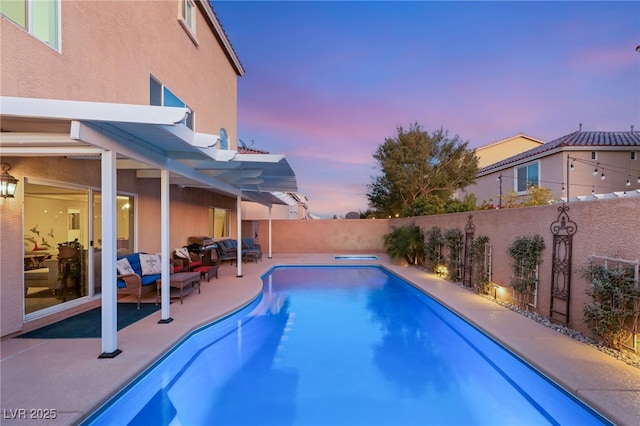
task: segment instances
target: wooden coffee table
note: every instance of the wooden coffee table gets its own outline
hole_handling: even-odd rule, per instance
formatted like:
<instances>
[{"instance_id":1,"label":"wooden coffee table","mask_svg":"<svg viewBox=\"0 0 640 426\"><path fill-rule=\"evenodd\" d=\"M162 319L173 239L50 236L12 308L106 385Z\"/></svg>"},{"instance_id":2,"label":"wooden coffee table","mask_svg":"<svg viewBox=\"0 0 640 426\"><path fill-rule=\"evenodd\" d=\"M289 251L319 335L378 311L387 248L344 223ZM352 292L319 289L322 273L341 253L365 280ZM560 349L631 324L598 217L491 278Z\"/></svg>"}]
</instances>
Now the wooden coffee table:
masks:
<instances>
[{"instance_id":1,"label":"wooden coffee table","mask_svg":"<svg viewBox=\"0 0 640 426\"><path fill-rule=\"evenodd\" d=\"M197 289L200 295L200 284L201 276L200 272L179 272L170 275L170 290L175 289L177 291L171 291L170 296L171 298L173 292L178 294L174 297L180 297L181 305L183 302L183 297L188 294ZM156 281L157 289L156 300L158 303L161 290L161 278Z\"/></svg>"}]
</instances>

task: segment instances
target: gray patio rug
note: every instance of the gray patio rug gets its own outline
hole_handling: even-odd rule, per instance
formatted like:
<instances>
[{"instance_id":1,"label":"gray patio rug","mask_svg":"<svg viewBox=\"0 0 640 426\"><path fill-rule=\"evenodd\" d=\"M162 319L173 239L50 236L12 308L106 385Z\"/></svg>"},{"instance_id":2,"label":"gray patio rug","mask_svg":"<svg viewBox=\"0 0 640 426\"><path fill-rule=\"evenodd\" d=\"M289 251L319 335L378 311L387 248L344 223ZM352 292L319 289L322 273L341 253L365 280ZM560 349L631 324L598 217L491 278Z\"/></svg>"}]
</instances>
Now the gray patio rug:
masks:
<instances>
[{"instance_id":1,"label":"gray patio rug","mask_svg":"<svg viewBox=\"0 0 640 426\"><path fill-rule=\"evenodd\" d=\"M98 307L85 312L49 325L18 336L20 338L46 339L61 338L99 338L101 335L101 307ZM153 303L142 303L139 310L137 308L137 303L118 303L117 310L117 329L120 330L136 322L161 309L161 305Z\"/></svg>"}]
</instances>

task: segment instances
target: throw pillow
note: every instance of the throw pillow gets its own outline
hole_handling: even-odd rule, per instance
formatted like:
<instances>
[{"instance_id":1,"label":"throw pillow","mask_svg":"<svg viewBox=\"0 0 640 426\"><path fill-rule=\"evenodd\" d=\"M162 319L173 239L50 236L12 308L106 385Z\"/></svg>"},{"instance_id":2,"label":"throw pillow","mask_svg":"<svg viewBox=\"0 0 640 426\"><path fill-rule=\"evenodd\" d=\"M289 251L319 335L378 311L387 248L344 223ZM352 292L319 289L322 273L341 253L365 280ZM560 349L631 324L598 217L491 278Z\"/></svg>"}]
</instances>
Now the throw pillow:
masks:
<instances>
[{"instance_id":1,"label":"throw pillow","mask_svg":"<svg viewBox=\"0 0 640 426\"><path fill-rule=\"evenodd\" d=\"M140 254L140 261L141 265L142 275L152 275L161 274L161 263L160 256L156 255Z\"/></svg>"},{"instance_id":2,"label":"throw pillow","mask_svg":"<svg viewBox=\"0 0 640 426\"><path fill-rule=\"evenodd\" d=\"M176 247L175 252L178 257L189 259L189 252L187 248L185 247L181 247L183 248L177 248Z\"/></svg>"},{"instance_id":3,"label":"throw pillow","mask_svg":"<svg viewBox=\"0 0 640 426\"><path fill-rule=\"evenodd\" d=\"M136 273L135 272L131 266L127 258L123 258L117 261L117 270L119 275L132 274Z\"/></svg>"}]
</instances>

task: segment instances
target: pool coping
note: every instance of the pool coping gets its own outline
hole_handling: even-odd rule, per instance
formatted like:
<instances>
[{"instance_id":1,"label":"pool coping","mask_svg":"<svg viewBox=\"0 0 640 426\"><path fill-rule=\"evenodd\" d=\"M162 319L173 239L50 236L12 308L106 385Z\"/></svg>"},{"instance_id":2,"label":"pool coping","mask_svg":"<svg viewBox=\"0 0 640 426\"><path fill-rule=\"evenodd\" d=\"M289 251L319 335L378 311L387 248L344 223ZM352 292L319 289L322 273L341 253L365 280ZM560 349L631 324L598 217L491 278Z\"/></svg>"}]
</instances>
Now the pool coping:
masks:
<instances>
[{"instance_id":1,"label":"pool coping","mask_svg":"<svg viewBox=\"0 0 640 426\"><path fill-rule=\"evenodd\" d=\"M334 259L335 253L325 254L280 254L260 262L243 264L243 277L236 277L236 266L224 265L219 269L220 279L202 283L202 294L193 293L184 299L184 305L171 304L172 323L159 325L160 312L156 313L118 332L118 346L124 353L111 360L99 360L100 339L28 339L4 338L0 343L0 377L3 414L9 410L56 409L56 418L48 420L47 425L77 424L86 418L191 332L244 306L260 293L262 286L260 277L273 266L322 264L327 265L380 265L421 289L482 330L616 424L632 426L640 416L640 370L591 347L566 336L448 281L413 267L391 263L385 253L373 253L380 259L348 261ZM43 424L41 419L4 418L2 425Z\"/></svg>"}]
</instances>

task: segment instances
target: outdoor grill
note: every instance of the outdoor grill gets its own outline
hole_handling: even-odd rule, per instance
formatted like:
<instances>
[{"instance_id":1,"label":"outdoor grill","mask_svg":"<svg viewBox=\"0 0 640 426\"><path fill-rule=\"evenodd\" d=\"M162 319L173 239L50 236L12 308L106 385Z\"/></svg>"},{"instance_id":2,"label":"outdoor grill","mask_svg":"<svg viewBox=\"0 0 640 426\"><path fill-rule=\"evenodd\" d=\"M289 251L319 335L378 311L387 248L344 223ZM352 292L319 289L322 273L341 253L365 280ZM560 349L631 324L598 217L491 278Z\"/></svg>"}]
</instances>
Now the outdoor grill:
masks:
<instances>
[{"instance_id":1,"label":"outdoor grill","mask_svg":"<svg viewBox=\"0 0 640 426\"><path fill-rule=\"evenodd\" d=\"M196 253L201 256L202 261L202 265L215 265L217 258L217 252L214 256L215 249L217 248L217 244L213 240L211 237L205 236L193 236L188 238L188 243L187 247L190 252Z\"/></svg>"}]
</instances>

